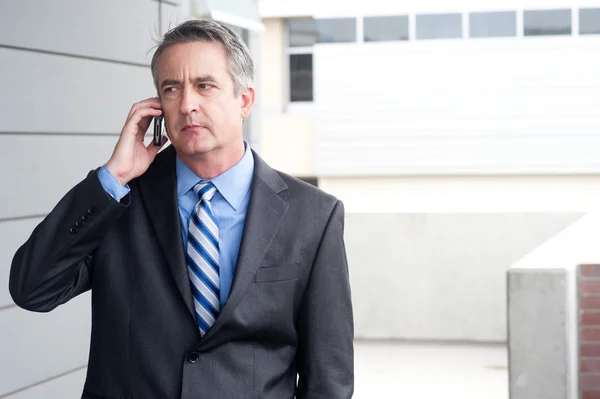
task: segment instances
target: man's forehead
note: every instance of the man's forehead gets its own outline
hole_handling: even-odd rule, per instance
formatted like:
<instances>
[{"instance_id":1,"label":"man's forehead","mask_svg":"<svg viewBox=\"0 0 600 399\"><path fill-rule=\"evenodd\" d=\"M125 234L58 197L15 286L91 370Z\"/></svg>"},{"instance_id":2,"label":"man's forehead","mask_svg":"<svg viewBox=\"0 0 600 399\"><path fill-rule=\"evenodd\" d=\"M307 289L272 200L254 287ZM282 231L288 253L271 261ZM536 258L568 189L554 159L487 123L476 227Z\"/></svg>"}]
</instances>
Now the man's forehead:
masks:
<instances>
[{"instance_id":1,"label":"man's forehead","mask_svg":"<svg viewBox=\"0 0 600 399\"><path fill-rule=\"evenodd\" d=\"M159 60L158 70L160 75L181 75L182 73L203 76L209 74L218 77L228 72L226 54L224 46L220 43L216 42L196 41L197 42L181 43L175 44L165 49ZM161 80L168 77L161 76Z\"/></svg>"},{"instance_id":2,"label":"man's forehead","mask_svg":"<svg viewBox=\"0 0 600 399\"><path fill-rule=\"evenodd\" d=\"M195 42L180 43L174 44L166 48L160 58L160 64L164 65L182 63L188 63L191 61L208 61L212 64L226 61L226 51L224 45L218 42L206 41L193 41Z\"/></svg>"}]
</instances>

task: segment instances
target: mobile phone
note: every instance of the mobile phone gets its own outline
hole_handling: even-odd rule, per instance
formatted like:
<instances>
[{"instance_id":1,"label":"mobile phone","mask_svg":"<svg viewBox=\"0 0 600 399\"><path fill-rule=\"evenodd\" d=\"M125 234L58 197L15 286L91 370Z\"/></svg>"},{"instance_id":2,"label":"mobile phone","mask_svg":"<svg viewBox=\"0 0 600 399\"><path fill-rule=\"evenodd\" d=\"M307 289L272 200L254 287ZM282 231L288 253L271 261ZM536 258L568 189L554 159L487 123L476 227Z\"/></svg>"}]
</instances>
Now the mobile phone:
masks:
<instances>
[{"instance_id":1,"label":"mobile phone","mask_svg":"<svg viewBox=\"0 0 600 399\"><path fill-rule=\"evenodd\" d=\"M154 125L153 144L159 147L162 143L162 128L163 116L156 116L158 117L154 117Z\"/></svg>"}]
</instances>

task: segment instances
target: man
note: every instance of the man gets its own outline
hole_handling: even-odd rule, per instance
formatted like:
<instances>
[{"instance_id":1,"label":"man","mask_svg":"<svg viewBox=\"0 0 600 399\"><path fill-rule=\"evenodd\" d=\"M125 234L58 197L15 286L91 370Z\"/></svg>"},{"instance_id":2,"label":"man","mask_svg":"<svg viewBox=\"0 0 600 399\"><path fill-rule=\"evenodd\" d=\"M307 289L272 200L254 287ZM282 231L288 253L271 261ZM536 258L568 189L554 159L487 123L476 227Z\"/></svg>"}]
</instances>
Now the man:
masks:
<instances>
[{"instance_id":1,"label":"man","mask_svg":"<svg viewBox=\"0 0 600 399\"><path fill-rule=\"evenodd\" d=\"M92 330L90 354L83 398L293 398L351 398L353 391L353 325L351 300L343 236L343 206L340 201L305 183L270 168L242 139L242 125L253 107L255 93L252 87L253 63L241 38L226 27L210 21L187 21L166 34L152 59L152 71L159 96L133 105L110 160L67 193L13 257L9 288L15 303L28 310L47 312L85 291L92 290ZM156 155L162 146L144 145L143 138L153 117L163 116L171 145Z\"/></svg>"}]
</instances>

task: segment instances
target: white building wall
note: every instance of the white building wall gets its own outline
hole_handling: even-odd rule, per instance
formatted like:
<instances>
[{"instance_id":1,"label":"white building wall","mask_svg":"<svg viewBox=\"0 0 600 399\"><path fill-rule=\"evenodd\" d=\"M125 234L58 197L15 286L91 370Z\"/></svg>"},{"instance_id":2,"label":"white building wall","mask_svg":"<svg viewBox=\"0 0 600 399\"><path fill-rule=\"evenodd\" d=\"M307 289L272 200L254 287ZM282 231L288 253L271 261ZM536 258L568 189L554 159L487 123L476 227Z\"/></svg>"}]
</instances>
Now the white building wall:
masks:
<instances>
[{"instance_id":1,"label":"white building wall","mask_svg":"<svg viewBox=\"0 0 600 399\"><path fill-rule=\"evenodd\" d=\"M264 145L274 138L296 150L293 157L266 154L278 168L295 175L298 169L313 170L319 178L319 187L343 200L346 207L346 237L355 310L356 336L362 338L506 341L506 271L515 262L600 204L600 184L598 96L598 37L525 38L487 39L434 40L387 43L324 44L314 45L315 102L303 110L285 101L288 87L284 20L296 17L330 18L409 14L414 35L414 14L426 13L516 10L518 30L523 9L573 8L573 32L578 31L577 7L600 7L599 1L425 1L414 2L366 1L261 0L261 13L268 22L263 51L275 61L269 75L276 78L260 93L271 108L264 110L265 120L272 116L291 125L295 118L304 118L303 129L261 130ZM294 146L295 140L314 143L313 147Z\"/></svg>"},{"instance_id":2,"label":"white building wall","mask_svg":"<svg viewBox=\"0 0 600 399\"><path fill-rule=\"evenodd\" d=\"M600 96L596 95L600 90L600 57L596 50L600 45L600 36L568 37L437 40L384 43L324 44L314 46L314 60L317 157L317 171L320 176L336 176L486 174L575 174L600 172L600 160L595 149L600 147Z\"/></svg>"},{"instance_id":3,"label":"white building wall","mask_svg":"<svg viewBox=\"0 0 600 399\"><path fill-rule=\"evenodd\" d=\"M101 2L84 2L76 0L5 0L0 7L0 80L2 117L0 121L0 187L0 283L3 287L0 293L0 397L13 399L42 398L71 398L81 394L89 350L90 320L89 294L85 294L48 314L30 313L15 306L8 293L8 276L13 255L39 222L68 190L87 175L90 170L103 164L110 157L128 111L134 102L155 95L149 65L153 40L170 23L180 22L186 18L177 0L162 2L151 0L105 0Z\"/></svg>"},{"instance_id":4,"label":"white building wall","mask_svg":"<svg viewBox=\"0 0 600 399\"><path fill-rule=\"evenodd\" d=\"M511 265L600 204L600 176L463 176L447 177L433 176L428 177L390 177L324 178L319 180L319 187L344 201L346 212L346 241L354 303L356 335L361 338L480 341L506 341L506 273Z\"/></svg>"},{"instance_id":5,"label":"white building wall","mask_svg":"<svg viewBox=\"0 0 600 399\"><path fill-rule=\"evenodd\" d=\"M287 56L284 49L285 37L285 25L283 19L267 19L263 20L265 31L262 36L261 49L261 62L263 66L260 71L260 84L257 91L257 96L262 102L259 109L261 125L259 136L261 156L274 168L279 169L296 176L310 177L315 175L316 162L315 119L310 109L306 112L300 111L291 111L287 102L288 90L286 89L288 76L287 69Z\"/></svg>"}]
</instances>

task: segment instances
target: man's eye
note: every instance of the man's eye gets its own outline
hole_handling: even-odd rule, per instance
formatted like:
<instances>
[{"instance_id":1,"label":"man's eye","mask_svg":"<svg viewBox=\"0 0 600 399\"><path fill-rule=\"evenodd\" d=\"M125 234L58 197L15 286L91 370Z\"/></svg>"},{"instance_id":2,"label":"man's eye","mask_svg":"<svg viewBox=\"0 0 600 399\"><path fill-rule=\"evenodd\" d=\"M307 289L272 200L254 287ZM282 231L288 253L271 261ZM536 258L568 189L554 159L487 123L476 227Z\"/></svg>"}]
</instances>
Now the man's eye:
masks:
<instances>
[{"instance_id":1,"label":"man's eye","mask_svg":"<svg viewBox=\"0 0 600 399\"><path fill-rule=\"evenodd\" d=\"M209 84L199 84L198 87L203 90L205 90L215 87Z\"/></svg>"},{"instance_id":2,"label":"man's eye","mask_svg":"<svg viewBox=\"0 0 600 399\"><path fill-rule=\"evenodd\" d=\"M167 93L175 91L175 88L173 87L168 87L164 89L164 92Z\"/></svg>"}]
</instances>

